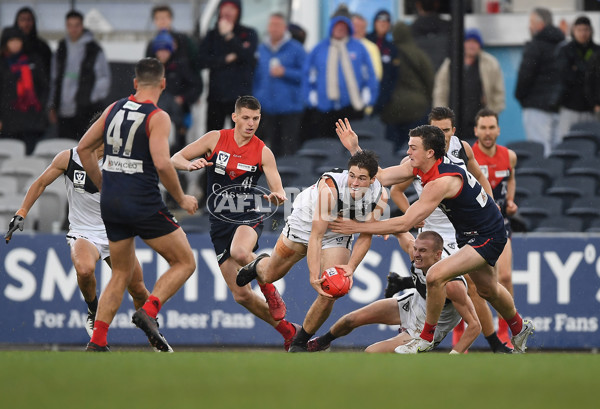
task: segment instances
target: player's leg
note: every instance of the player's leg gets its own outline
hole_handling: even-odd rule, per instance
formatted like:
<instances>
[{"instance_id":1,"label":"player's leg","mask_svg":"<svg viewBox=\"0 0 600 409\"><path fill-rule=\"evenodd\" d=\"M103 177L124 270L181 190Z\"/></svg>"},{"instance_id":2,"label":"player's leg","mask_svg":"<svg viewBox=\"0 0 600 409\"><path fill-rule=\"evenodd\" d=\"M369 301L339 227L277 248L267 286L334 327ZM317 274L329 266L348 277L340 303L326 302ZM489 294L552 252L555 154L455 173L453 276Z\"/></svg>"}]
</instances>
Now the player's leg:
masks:
<instances>
[{"instance_id":1,"label":"player's leg","mask_svg":"<svg viewBox=\"0 0 600 409\"><path fill-rule=\"evenodd\" d=\"M266 257L257 264L257 281L261 283L272 283L284 277L295 264L306 256L306 246L301 243L293 242L281 234L276 244L273 252L270 257Z\"/></svg>"},{"instance_id":2,"label":"player's leg","mask_svg":"<svg viewBox=\"0 0 600 409\"><path fill-rule=\"evenodd\" d=\"M328 349L332 341L343 336L346 336L356 328L366 325L372 324L401 325L397 298L388 298L386 299L378 300L368 305L346 314L333 324L327 333L322 336L310 340L307 345L310 352L320 351Z\"/></svg>"},{"instance_id":3,"label":"player's leg","mask_svg":"<svg viewBox=\"0 0 600 409\"><path fill-rule=\"evenodd\" d=\"M307 342L316 332L327 319L331 312L336 298L333 298L318 295L306 314L302 327L300 331L294 340L289 352L301 352L307 350ZM343 247L332 247L321 250L321 271L334 266L347 264L350 258L350 249Z\"/></svg>"},{"instance_id":4,"label":"player's leg","mask_svg":"<svg viewBox=\"0 0 600 409\"><path fill-rule=\"evenodd\" d=\"M393 353L398 346L404 345L411 341L412 337L406 332L401 332L396 336L373 344L368 346L365 350L365 352L370 353Z\"/></svg>"},{"instance_id":5,"label":"player's leg","mask_svg":"<svg viewBox=\"0 0 600 409\"><path fill-rule=\"evenodd\" d=\"M102 293L99 300L93 334L87 349L90 350L106 350L108 328L121 304L123 295L126 288L131 279L133 273L135 256L135 249L134 238L130 237L119 241L109 241L110 252L112 259L112 275L106 287Z\"/></svg>"},{"instance_id":6,"label":"player's leg","mask_svg":"<svg viewBox=\"0 0 600 409\"><path fill-rule=\"evenodd\" d=\"M82 237L70 239L69 243L71 248L70 254L77 276L77 280L79 288L85 300L88 305L96 299L96 283L95 270L96 264L100 257L98 250L94 244Z\"/></svg>"},{"instance_id":7,"label":"player's leg","mask_svg":"<svg viewBox=\"0 0 600 409\"><path fill-rule=\"evenodd\" d=\"M131 295L133 301L134 307L136 310L142 307L150 294L144 283L143 278L143 274L141 266L136 256L133 274L131 278L130 282L127 288L128 293ZM112 268L110 257L108 257L104 260L108 266Z\"/></svg>"},{"instance_id":8,"label":"player's leg","mask_svg":"<svg viewBox=\"0 0 600 409\"><path fill-rule=\"evenodd\" d=\"M498 261L498 280L509 292L514 299L512 279L512 262L513 264L512 242L510 238L509 238L505 247ZM508 324L502 317L498 317L498 335L502 341L508 343L510 347L510 337L508 331Z\"/></svg>"}]
</instances>

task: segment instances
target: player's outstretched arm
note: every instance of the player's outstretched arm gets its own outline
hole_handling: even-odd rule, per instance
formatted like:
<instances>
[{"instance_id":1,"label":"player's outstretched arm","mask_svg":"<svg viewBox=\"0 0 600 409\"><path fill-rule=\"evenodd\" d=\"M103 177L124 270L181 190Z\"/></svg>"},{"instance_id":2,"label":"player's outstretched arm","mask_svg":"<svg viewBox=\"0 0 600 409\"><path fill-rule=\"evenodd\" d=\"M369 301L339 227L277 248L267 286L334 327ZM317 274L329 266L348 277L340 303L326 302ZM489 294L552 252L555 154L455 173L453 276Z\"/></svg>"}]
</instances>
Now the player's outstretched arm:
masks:
<instances>
[{"instance_id":1,"label":"player's outstretched arm","mask_svg":"<svg viewBox=\"0 0 600 409\"><path fill-rule=\"evenodd\" d=\"M208 132L173 155L171 160L176 170L180 170L193 171L201 169L208 166L212 166L214 162L209 162L203 157L206 155L211 155L217 143L220 136L219 131L211 131Z\"/></svg>"},{"instance_id":2,"label":"player's outstretched arm","mask_svg":"<svg viewBox=\"0 0 600 409\"><path fill-rule=\"evenodd\" d=\"M169 153L169 146L168 139L171 127L171 123L168 114L163 111L160 111L150 119L149 130L149 148L155 168L162 183L181 208L185 210L190 214L194 214L198 208L197 200L193 196L185 195L182 189L175 169L171 161Z\"/></svg>"},{"instance_id":3,"label":"player's outstretched arm","mask_svg":"<svg viewBox=\"0 0 600 409\"><path fill-rule=\"evenodd\" d=\"M454 306L465 322L467 326L463 334L457 344L453 347L453 351L460 353L464 353L472 344L479 335L481 331L481 325L477 316L473 303L467 293L466 287L462 281L455 280L447 283L446 288L447 298L451 300Z\"/></svg>"},{"instance_id":4,"label":"player's outstretched arm","mask_svg":"<svg viewBox=\"0 0 600 409\"><path fill-rule=\"evenodd\" d=\"M10 222L8 231L5 235L6 244L12 239L12 234L18 229L22 231L24 227L24 220L31 208L44 191L46 187L50 184L66 171L70 156L69 150L65 150L56 155L49 167L33 182L29 188L19 208Z\"/></svg>"},{"instance_id":5,"label":"player's outstretched arm","mask_svg":"<svg viewBox=\"0 0 600 409\"><path fill-rule=\"evenodd\" d=\"M261 160L263 171L265 175L267 183L271 192L269 195L263 195L264 199L276 205L280 205L287 200L279 172L278 171L275 158L271 150L265 146L262 152L262 156Z\"/></svg>"},{"instance_id":6,"label":"player's outstretched arm","mask_svg":"<svg viewBox=\"0 0 600 409\"><path fill-rule=\"evenodd\" d=\"M509 159L511 167L511 172L508 179L507 183L506 204L506 214L511 216L517 213L518 207L514 201L516 189L516 184L515 171L517 163L517 155L513 150L509 150Z\"/></svg>"}]
</instances>

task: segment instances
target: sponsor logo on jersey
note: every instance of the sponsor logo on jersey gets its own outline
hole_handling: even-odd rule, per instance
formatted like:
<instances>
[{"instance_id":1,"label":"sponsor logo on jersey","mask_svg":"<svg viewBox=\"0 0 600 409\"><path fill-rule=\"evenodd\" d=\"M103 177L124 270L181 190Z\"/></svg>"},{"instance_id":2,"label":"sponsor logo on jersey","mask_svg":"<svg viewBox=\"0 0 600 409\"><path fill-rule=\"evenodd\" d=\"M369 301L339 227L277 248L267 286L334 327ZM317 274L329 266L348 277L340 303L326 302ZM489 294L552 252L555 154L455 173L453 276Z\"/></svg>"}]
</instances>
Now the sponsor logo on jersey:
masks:
<instances>
[{"instance_id":1,"label":"sponsor logo on jersey","mask_svg":"<svg viewBox=\"0 0 600 409\"><path fill-rule=\"evenodd\" d=\"M137 110L143 105L134 102L132 101L128 101L123 105L123 109L124 108L132 110Z\"/></svg>"},{"instance_id":2,"label":"sponsor logo on jersey","mask_svg":"<svg viewBox=\"0 0 600 409\"><path fill-rule=\"evenodd\" d=\"M85 186L86 176L86 172L83 170L74 170L73 178L73 182L74 190L80 193L84 193L85 192L84 188Z\"/></svg>"},{"instance_id":3,"label":"sponsor logo on jersey","mask_svg":"<svg viewBox=\"0 0 600 409\"><path fill-rule=\"evenodd\" d=\"M222 175L225 175L225 170L231 155L230 154L226 152L220 151L217 156L215 164L215 172Z\"/></svg>"},{"instance_id":4,"label":"sponsor logo on jersey","mask_svg":"<svg viewBox=\"0 0 600 409\"><path fill-rule=\"evenodd\" d=\"M257 170L257 166L248 165L246 164L238 163L237 165L237 169L249 172L254 172Z\"/></svg>"},{"instance_id":5,"label":"sponsor logo on jersey","mask_svg":"<svg viewBox=\"0 0 600 409\"><path fill-rule=\"evenodd\" d=\"M480 165L480 168L482 172L486 179L489 178L489 170L487 165Z\"/></svg>"},{"instance_id":6,"label":"sponsor logo on jersey","mask_svg":"<svg viewBox=\"0 0 600 409\"><path fill-rule=\"evenodd\" d=\"M107 155L103 165L102 169L111 172L124 173L126 174L143 173L143 161L139 160L124 158L108 155Z\"/></svg>"},{"instance_id":7,"label":"sponsor logo on jersey","mask_svg":"<svg viewBox=\"0 0 600 409\"><path fill-rule=\"evenodd\" d=\"M502 178L507 177L510 175L510 171L508 170L500 170L495 172L495 177L498 178Z\"/></svg>"}]
</instances>

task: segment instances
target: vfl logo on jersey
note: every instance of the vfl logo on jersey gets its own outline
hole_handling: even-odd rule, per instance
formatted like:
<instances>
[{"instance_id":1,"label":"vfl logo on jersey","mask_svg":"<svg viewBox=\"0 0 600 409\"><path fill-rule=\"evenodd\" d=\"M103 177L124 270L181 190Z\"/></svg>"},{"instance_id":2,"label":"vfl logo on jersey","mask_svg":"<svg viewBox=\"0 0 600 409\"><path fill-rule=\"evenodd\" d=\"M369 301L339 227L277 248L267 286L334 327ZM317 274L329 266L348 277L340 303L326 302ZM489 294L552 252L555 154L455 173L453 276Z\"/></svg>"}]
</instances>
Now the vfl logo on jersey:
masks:
<instances>
[{"instance_id":1,"label":"vfl logo on jersey","mask_svg":"<svg viewBox=\"0 0 600 409\"><path fill-rule=\"evenodd\" d=\"M86 191L84 190L86 178L86 172L83 170L74 170L73 179L74 190L80 193L84 193Z\"/></svg>"},{"instance_id":2,"label":"vfl logo on jersey","mask_svg":"<svg viewBox=\"0 0 600 409\"><path fill-rule=\"evenodd\" d=\"M226 152L220 151L217 156L217 157L215 165L215 172L222 175L225 175L225 170L231 155L230 154Z\"/></svg>"},{"instance_id":3,"label":"vfl logo on jersey","mask_svg":"<svg viewBox=\"0 0 600 409\"><path fill-rule=\"evenodd\" d=\"M482 172L486 179L489 177L489 170L487 165L481 165L480 167Z\"/></svg>"}]
</instances>

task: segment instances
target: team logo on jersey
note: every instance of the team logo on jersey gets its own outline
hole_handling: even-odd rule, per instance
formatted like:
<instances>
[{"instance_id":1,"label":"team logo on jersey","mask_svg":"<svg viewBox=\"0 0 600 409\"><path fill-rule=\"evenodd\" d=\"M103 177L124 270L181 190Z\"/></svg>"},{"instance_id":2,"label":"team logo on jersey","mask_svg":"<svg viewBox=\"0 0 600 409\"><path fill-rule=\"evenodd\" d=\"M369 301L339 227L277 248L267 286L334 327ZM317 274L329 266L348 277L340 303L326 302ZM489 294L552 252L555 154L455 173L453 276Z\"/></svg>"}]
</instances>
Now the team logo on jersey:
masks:
<instances>
[{"instance_id":1,"label":"team logo on jersey","mask_svg":"<svg viewBox=\"0 0 600 409\"><path fill-rule=\"evenodd\" d=\"M410 307L409 302L407 302L403 304L402 309L407 312L409 311Z\"/></svg>"},{"instance_id":2,"label":"team logo on jersey","mask_svg":"<svg viewBox=\"0 0 600 409\"><path fill-rule=\"evenodd\" d=\"M459 157L459 149L453 149L451 153L451 155L457 158Z\"/></svg>"},{"instance_id":3,"label":"team logo on jersey","mask_svg":"<svg viewBox=\"0 0 600 409\"><path fill-rule=\"evenodd\" d=\"M84 190L86 178L86 172L83 170L74 170L73 178L73 182L74 190L80 193L84 193L85 190Z\"/></svg>"},{"instance_id":4,"label":"team logo on jersey","mask_svg":"<svg viewBox=\"0 0 600 409\"><path fill-rule=\"evenodd\" d=\"M226 152L220 151L217 156L215 164L215 172L222 175L225 175L227 165L231 155L230 154Z\"/></svg>"},{"instance_id":5,"label":"team logo on jersey","mask_svg":"<svg viewBox=\"0 0 600 409\"><path fill-rule=\"evenodd\" d=\"M489 170L487 165L480 165L480 168L483 174L486 179L489 177Z\"/></svg>"}]
</instances>

